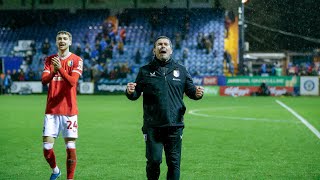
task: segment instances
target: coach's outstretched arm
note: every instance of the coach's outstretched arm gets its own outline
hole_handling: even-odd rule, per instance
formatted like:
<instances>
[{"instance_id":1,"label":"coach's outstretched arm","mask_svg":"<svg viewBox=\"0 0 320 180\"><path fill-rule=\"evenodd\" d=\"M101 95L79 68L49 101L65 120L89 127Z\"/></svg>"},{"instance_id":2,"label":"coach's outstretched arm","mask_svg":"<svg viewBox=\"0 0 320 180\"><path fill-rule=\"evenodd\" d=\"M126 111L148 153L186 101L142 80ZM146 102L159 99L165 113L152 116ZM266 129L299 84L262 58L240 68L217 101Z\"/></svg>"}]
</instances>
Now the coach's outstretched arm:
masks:
<instances>
[{"instance_id":1,"label":"coach's outstretched arm","mask_svg":"<svg viewBox=\"0 0 320 180\"><path fill-rule=\"evenodd\" d=\"M204 93L204 91L203 87L199 86L195 86L189 73L187 72L185 73L187 74L186 81L185 92L187 96L191 99L198 100L202 98Z\"/></svg>"},{"instance_id":2,"label":"coach's outstretched arm","mask_svg":"<svg viewBox=\"0 0 320 180\"><path fill-rule=\"evenodd\" d=\"M140 70L137 76L136 80L133 84L133 82L128 83L126 89L125 93L126 93L127 98L131 100L137 100L140 96L142 91L141 86L142 79L141 76L141 72Z\"/></svg>"}]
</instances>

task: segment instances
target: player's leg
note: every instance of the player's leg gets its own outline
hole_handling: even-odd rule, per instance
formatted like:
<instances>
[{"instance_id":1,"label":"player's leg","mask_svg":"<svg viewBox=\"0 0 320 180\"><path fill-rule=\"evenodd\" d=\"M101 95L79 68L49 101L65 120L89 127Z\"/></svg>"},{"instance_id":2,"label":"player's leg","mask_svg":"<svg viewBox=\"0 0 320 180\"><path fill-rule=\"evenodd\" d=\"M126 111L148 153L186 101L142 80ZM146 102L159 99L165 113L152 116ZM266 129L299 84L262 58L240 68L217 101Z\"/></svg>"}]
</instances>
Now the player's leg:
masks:
<instances>
[{"instance_id":1,"label":"player's leg","mask_svg":"<svg viewBox=\"0 0 320 180\"><path fill-rule=\"evenodd\" d=\"M179 180L180 176L180 169L181 153L182 137L183 131L183 127L169 127L168 130L167 136L165 139L164 148L166 157L166 161L168 168L167 176L167 180Z\"/></svg>"},{"instance_id":2,"label":"player's leg","mask_svg":"<svg viewBox=\"0 0 320 180\"><path fill-rule=\"evenodd\" d=\"M146 157L147 161L146 170L148 180L158 180L160 175L160 165L162 162L162 156L163 146L161 138L160 128L147 128L147 129L144 135L146 144Z\"/></svg>"},{"instance_id":3,"label":"player's leg","mask_svg":"<svg viewBox=\"0 0 320 180\"><path fill-rule=\"evenodd\" d=\"M50 179L50 180L54 180L58 178L61 174L61 173L56 163L56 159L53 147L54 146L55 138L58 136L59 132L59 120L57 116L47 114L44 119L43 140L43 154L46 160L52 169L52 173Z\"/></svg>"},{"instance_id":4,"label":"player's leg","mask_svg":"<svg viewBox=\"0 0 320 180\"><path fill-rule=\"evenodd\" d=\"M66 162L67 172L67 179L73 179L74 177L77 162L76 149L76 140L78 137L78 130L77 117L76 115L74 116L62 116L63 118L63 130L62 130L65 141L67 156Z\"/></svg>"},{"instance_id":5,"label":"player's leg","mask_svg":"<svg viewBox=\"0 0 320 180\"><path fill-rule=\"evenodd\" d=\"M76 152L76 148L75 144L76 140L75 138L65 138L66 149L67 155L66 165L67 169L67 180L72 179L74 178L75 168L76 170L77 159Z\"/></svg>"}]
</instances>

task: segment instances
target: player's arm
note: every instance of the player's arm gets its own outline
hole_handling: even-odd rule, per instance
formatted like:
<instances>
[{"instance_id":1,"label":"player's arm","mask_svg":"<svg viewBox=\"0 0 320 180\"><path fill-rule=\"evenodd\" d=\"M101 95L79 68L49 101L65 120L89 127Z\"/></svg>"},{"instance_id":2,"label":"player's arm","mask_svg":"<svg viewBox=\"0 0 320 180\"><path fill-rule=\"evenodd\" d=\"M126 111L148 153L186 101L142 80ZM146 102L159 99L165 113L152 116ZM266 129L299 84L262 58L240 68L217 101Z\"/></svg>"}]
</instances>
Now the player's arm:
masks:
<instances>
[{"instance_id":1,"label":"player's arm","mask_svg":"<svg viewBox=\"0 0 320 180\"><path fill-rule=\"evenodd\" d=\"M51 65L51 61L50 58L46 58L44 66L44 72L43 70L41 81L42 79L42 84L46 85L46 84L50 83L51 79L52 80L56 73L56 70L49 65Z\"/></svg>"},{"instance_id":2,"label":"player's arm","mask_svg":"<svg viewBox=\"0 0 320 180\"><path fill-rule=\"evenodd\" d=\"M197 86L195 86L192 79L190 74L185 70L186 75L185 92L187 96L191 99L198 100L202 98L203 96L203 87Z\"/></svg>"},{"instance_id":3,"label":"player's arm","mask_svg":"<svg viewBox=\"0 0 320 180\"><path fill-rule=\"evenodd\" d=\"M55 68L56 69L58 70L63 79L67 81L71 86L76 86L79 78L82 72L82 60L77 61L74 65L73 67L72 74L70 75L62 68L60 60L58 57L54 57L53 59L52 57L52 62Z\"/></svg>"},{"instance_id":4,"label":"player's arm","mask_svg":"<svg viewBox=\"0 0 320 180\"><path fill-rule=\"evenodd\" d=\"M72 72L72 75L69 75L63 68L59 68L58 70L62 77L72 86L76 86L79 78L80 76L81 75L77 72Z\"/></svg>"},{"instance_id":5,"label":"player's arm","mask_svg":"<svg viewBox=\"0 0 320 180\"><path fill-rule=\"evenodd\" d=\"M52 80L55 75L55 73L48 71L50 72L44 71L42 74L42 84L46 85L47 84Z\"/></svg>"}]
</instances>

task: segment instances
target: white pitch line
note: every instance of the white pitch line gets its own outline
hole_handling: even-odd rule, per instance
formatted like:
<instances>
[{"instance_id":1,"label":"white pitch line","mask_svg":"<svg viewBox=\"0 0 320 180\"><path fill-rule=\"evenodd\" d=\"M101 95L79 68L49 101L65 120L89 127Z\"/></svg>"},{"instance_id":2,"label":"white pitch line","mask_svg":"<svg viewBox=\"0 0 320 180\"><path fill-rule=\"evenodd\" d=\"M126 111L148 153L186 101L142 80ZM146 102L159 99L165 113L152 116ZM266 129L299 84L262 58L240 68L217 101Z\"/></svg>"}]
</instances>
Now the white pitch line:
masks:
<instances>
[{"instance_id":1,"label":"white pitch line","mask_svg":"<svg viewBox=\"0 0 320 180\"><path fill-rule=\"evenodd\" d=\"M306 126L320 139L320 132L305 119L292 109L280 101L278 100L276 100L277 103L286 109L291 113L297 118Z\"/></svg>"},{"instance_id":2,"label":"white pitch line","mask_svg":"<svg viewBox=\"0 0 320 180\"><path fill-rule=\"evenodd\" d=\"M252 121L257 121L274 122L290 122L292 121L284 120L279 120L263 118L259 118L245 117L237 117L223 116L211 115L199 113L199 111L204 110L206 109L193 109L195 110L190 110L188 113L192 115L204 117L212 117L216 118L231 119L235 120ZM216 108L213 109L216 110Z\"/></svg>"}]
</instances>

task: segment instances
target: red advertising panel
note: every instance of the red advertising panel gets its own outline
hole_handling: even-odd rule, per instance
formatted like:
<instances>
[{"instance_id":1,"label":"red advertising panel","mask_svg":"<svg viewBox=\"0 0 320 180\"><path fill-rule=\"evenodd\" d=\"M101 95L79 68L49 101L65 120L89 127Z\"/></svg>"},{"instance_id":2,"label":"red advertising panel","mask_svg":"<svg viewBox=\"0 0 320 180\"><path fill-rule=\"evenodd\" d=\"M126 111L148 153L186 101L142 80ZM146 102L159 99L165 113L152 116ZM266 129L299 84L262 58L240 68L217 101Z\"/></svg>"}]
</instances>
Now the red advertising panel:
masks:
<instances>
[{"instance_id":1,"label":"red advertising panel","mask_svg":"<svg viewBox=\"0 0 320 180\"><path fill-rule=\"evenodd\" d=\"M244 86L221 86L220 89L220 96L249 96L253 93L258 91L259 87L250 86L252 87ZM269 87L270 92L272 96L277 96L284 95L288 93L292 93L293 91L293 87Z\"/></svg>"},{"instance_id":2,"label":"red advertising panel","mask_svg":"<svg viewBox=\"0 0 320 180\"><path fill-rule=\"evenodd\" d=\"M293 87L269 87L270 92L272 96L279 96L284 95L288 93L293 93L294 89Z\"/></svg>"},{"instance_id":3,"label":"red advertising panel","mask_svg":"<svg viewBox=\"0 0 320 180\"><path fill-rule=\"evenodd\" d=\"M203 85L217 85L218 83L218 78L214 76L207 76L203 78Z\"/></svg>"}]
</instances>

